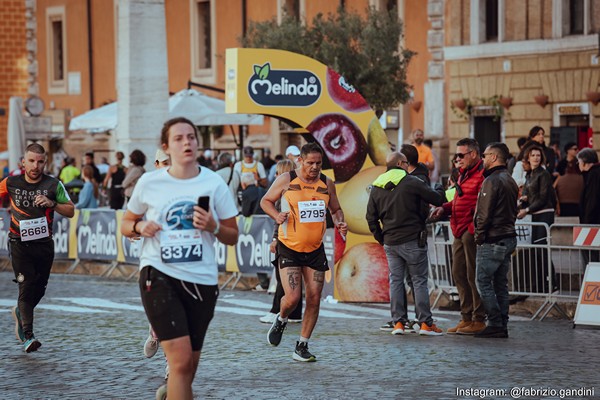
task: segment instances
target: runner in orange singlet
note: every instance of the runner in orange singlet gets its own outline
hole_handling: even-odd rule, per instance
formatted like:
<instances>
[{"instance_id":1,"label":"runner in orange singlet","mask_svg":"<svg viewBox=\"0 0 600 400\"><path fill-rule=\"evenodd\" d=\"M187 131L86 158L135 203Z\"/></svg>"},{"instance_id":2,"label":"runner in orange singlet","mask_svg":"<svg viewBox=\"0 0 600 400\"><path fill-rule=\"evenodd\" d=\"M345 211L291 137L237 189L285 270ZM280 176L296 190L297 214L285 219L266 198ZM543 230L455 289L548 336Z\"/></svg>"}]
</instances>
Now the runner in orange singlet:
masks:
<instances>
[{"instance_id":1,"label":"runner in orange singlet","mask_svg":"<svg viewBox=\"0 0 600 400\"><path fill-rule=\"evenodd\" d=\"M306 295L306 307L299 340L292 358L298 361L316 361L316 357L308 351L308 341L317 322L325 272L329 269L322 242L326 227L325 211L328 207L335 224L344 237L348 231L337 196L335 186L332 180L321 173L323 153L318 144L311 143L302 147L299 162L299 168L279 176L260 202L263 210L279 224L279 242L278 246L281 280L285 294L281 301L280 311L268 333L268 342L274 346L279 345L290 314L301 300L301 286L304 279ZM276 210L275 203L281 198L281 211Z\"/></svg>"}]
</instances>

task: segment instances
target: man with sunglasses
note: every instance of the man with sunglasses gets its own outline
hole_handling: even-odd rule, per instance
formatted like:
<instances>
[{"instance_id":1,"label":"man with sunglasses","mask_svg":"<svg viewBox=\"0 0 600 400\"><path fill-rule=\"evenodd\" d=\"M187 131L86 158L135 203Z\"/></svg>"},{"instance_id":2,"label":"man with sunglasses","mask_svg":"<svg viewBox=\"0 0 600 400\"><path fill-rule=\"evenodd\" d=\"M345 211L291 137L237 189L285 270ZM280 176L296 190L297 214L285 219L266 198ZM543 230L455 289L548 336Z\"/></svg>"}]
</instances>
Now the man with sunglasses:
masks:
<instances>
[{"instance_id":1,"label":"man with sunglasses","mask_svg":"<svg viewBox=\"0 0 600 400\"><path fill-rule=\"evenodd\" d=\"M477 284L480 295L487 314L488 325L482 332L475 334L475 337L486 338L508 338L507 324L509 316L509 301L508 278L510 263L510 258L517 245L515 225L517 217L517 210L518 186L507 170L506 163L510 153L506 145L498 142L490 143L483 154L484 172L485 179L479 194L475 215L475 241L477 245L476 267Z\"/></svg>"},{"instance_id":2,"label":"man with sunglasses","mask_svg":"<svg viewBox=\"0 0 600 400\"><path fill-rule=\"evenodd\" d=\"M479 154L479 146L476 140L469 138L465 138L457 141L456 158L459 169L459 176L456 185L456 195L453 200L435 209L432 215L432 219L438 219L445 215L450 215L450 223L454 239L452 247L452 276L458 291L461 311L461 320L454 328L449 328L447 332L451 334L473 335L485 330L485 311L478 292L476 282L476 245L474 239L474 226L473 219L477 201L477 197L484 179L484 173L483 162Z\"/></svg>"}]
</instances>

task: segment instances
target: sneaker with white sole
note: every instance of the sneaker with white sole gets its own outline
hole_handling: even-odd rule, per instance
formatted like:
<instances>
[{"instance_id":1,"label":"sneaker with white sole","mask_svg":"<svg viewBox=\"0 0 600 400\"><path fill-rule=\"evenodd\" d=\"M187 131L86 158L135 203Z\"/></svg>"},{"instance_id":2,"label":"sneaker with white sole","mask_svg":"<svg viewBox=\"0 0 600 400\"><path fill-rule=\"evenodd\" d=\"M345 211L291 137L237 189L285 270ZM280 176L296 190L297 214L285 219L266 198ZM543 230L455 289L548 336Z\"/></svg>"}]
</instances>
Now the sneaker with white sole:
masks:
<instances>
[{"instance_id":1,"label":"sneaker with white sole","mask_svg":"<svg viewBox=\"0 0 600 400\"><path fill-rule=\"evenodd\" d=\"M394 321L388 321L388 322L381 326L380 327L379 329L382 331L388 332L392 332L394 329L395 324Z\"/></svg>"},{"instance_id":2,"label":"sneaker with white sole","mask_svg":"<svg viewBox=\"0 0 600 400\"><path fill-rule=\"evenodd\" d=\"M22 325L20 313L18 306L14 306L11 310L13 318L15 321L15 335L18 340L22 343L25 341L25 337L24 333L22 329Z\"/></svg>"},{"instance_id":3,"label":"sneaker with white sole","mask_svg":"<svg viewBox=\"0 0 600 400\"><path fill-rule=\"evenodd\" d=\"M157 353L159 345L159 341L155 336L151 326L149 328L149 335L146 340L144 346L144 354L146 358L151 358Z\"/></svg>"},{"instance_id":4,"label":"sneaker with white sole","mask_svg":"<svg viewBox=\"0 0 600 400\"><path fill-rule=\"evenodd\" d=\"M41 347L41 343L32 335L29 339L26 339L23 343L23 348L26 353L37 351L38 348Z\"/></svg>"},{"instance_id":5,"label":"sneaker with white sole","mask_svg":"<svg viewBox=\"0 0 600 400\"><path fill-rule=\"evenodd\" d=\"M402 321L398 321L394 326L394 328L391 333L393 335L404 335L405 331L405 326L403 322Z\"/></svg>"},{"instance_id":6,"label":"sneaker with white sole","mask_svg":"<svg viewBox=\"0 0 600 400\"><path fill-rule=\"evenodd\" d=\"M431 336L439 336L443 335L443 331L439 328L437 327L435 323L430 324L432 325L428 325L424 321L421 325L419 333L420 335Z\"/></svg>"},{"instance_id":7,"label":"sneaker with white sole","mask_svg":"<svg viewBox=\"0 0 600 400\"><path fill-rule=\"evenodd\" d=\"M271 327L268 332L268 343L274 346L278 346L281 341L283 333L286 327L287 322L283 322L279 320L279 315L278 313L273 322Z\"/></svg>"},{"instance_id":8,"label":"sneaker with white sole","mask_svg":"<svg viewBox=\"0 0 600 400\"><path fill-rule=\"evenodd\" d=\"M420 331L420 325L418 321L416 320L410 320L405 323L404 328L406 333L419 333Z\"/></svg>"},{"instance_id":9,"label":"sneaker with white sole","mask_svg":"<svg viewBox=\"0 0 600 400\"><path fill-rule=\"evenodd\" d=\"M316 357L311 353L309 352L308 347L308 342L301 342L297 341L296 344L295 350L293 354L293 359L297 361L306 362L313 362L317 361Z\"/></svg>"},{"instance_id":10,"label":"sneaker with white sole","mask_svg":"<svg viewBox=\"0 0 600 400\"><path fill-rule=\"evenodd\" d=\"M270 313L268 313L262 317L259 318L259 321L263 323L267 323L272 324L277 315L277 314L269 312Z\"/></svg>"},{"instance_id":11,"label":"sneaker with white sole","mask_svg":"<svg viewBox=\"0 0 600 400\"><path fill-rule=\"evenodd\" d=\"M290 323L302 323L303 319L293 319L289 318L288 321Z\"/></svg>"},{"instance_id":12,"label":"sneaker with white sole","mask_svg":"<svg viewBox=\"0 0 600 400\"><path fill-rule=\"evenodd\" d=\"M165 373L164 380L167 381L169 377L169 366L168 363L165 367Z\"/></svg>"}]
</instances>

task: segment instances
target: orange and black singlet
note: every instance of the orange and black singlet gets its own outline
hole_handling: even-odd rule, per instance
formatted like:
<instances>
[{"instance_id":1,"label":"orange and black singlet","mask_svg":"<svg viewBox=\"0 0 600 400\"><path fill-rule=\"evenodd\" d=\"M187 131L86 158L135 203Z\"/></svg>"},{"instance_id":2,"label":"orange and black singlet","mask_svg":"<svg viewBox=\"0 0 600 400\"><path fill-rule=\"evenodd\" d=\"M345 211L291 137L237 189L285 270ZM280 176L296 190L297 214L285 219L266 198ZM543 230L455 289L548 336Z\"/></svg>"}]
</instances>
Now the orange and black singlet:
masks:
<instances>
[{"instance_id":1,"label":"orange and black singlet","mask_svg":"<svg viewBox=\"0 0 600 400\"><path fill-rule=\"evenodd\" d=\"M321 246L326 227L326 214L330 196L327 185L327 178L323 173L317 182L310 184L303 182L297 175L295 171L291 171L288 189L282 194L281 211L289 211L288 218L279 228L279 239L285 246L294 251L306 253L316 250Z\"/></svg>"},{"instance_id":2,"label":"orange and black singlet","mask_svg":"<svg viewBox=\"0 0 600 400\"><path fill-rule=\"evenodd\" d=\"M34 240L38 239L47 240L52 237L52 225L54 217L54 210L50 208L42 207L34 205L34 200L37 195L43 195L60 204L68 203L70 199L64 186L59 180L47 175L43 175L41 180L36 183L31 183L27 182L24 175L19 175L6 178L0 182L0 197L9 196L11 208L11 217L9 237L13 239L18 239L22 241Z\"/></svg>"}]
</instances>

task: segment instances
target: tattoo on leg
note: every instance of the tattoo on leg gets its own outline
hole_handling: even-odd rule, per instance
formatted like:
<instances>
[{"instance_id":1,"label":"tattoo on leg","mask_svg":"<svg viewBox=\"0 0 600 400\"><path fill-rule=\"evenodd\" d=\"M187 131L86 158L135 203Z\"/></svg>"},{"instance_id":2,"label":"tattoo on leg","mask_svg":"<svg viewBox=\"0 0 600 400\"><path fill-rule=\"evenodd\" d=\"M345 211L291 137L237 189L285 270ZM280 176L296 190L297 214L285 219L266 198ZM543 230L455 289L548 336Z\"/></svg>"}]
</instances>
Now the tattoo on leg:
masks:
<instances>
[{"instance_id":1,"label":"tattoo on leg","mask_svg":"<svg viewBox=\"0 0 600 400\"><path fill-rule=\"evenodd\" d=\"M298 274L294 271L289 271L288 274L288 281L291 289L294 290L298 287L298 283L296 281L295 275L297 275Z\"/></svg>"},{"instance_id":2,"label":"tattoo on leg","mask_svg":"<svg viewBox=\"0 0 600 400\"><path fill-rule=\"evenodd\" d=\"M324 282L324 278L325 274L323 271L315 271L313 275L313 281L317 282L322 283Z\"/></svg>"}]
</instances>

